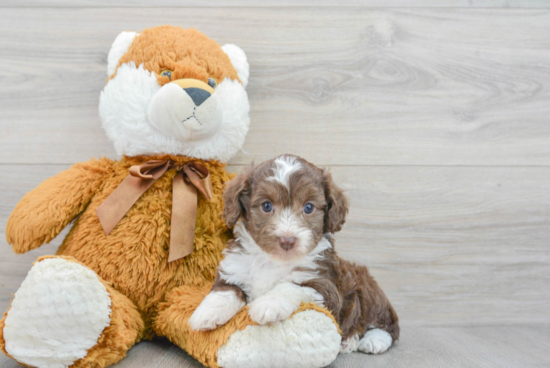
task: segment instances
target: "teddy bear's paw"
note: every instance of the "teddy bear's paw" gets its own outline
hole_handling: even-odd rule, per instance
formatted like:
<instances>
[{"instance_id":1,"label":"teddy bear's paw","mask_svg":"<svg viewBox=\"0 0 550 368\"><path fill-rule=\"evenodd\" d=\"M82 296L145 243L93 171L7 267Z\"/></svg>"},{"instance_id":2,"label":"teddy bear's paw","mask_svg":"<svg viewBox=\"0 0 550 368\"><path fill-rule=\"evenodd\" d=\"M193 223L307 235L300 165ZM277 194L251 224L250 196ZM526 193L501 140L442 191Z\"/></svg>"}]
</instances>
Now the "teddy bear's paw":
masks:
<instances>
[{"instance_id":1,"label":"teddy bear's paw","mask_svg":"<svg viewBox=\"0 0 550 368\"><path fill-rule=\"evenodd\" d=\"M104 329L110 324L111 300L109 293L93 271L77 263L61 258L49 258L35 263L16 294L6 317L4 331L5 349L15 359L21 363L37 367L65 367L86 356L88 350L95 346Z\"/></svg>"},{"instance_id":2,"label":"teddy bear's paw","mask_svg":"<svg viewBox=\"0 0 550 368\"><path fill-rule=\"evenodd\" d=\"M378 329L373 329L368 331L365 335L359 342L357 346L357 350L366 353L375 354L379 354L385 352L391 345L393 340L390 334L384 330Z\"/></svg>"},{"instance_id":3,"label":"teddy bear's paw","mask_svg":"<svg viewBox=\"0 0 550 368\"><path fill-rule=\"evenodd\" d=\"M238 298L234 291L230 290L224 291L214 291L207 295L193 314L189 320L189 324L193 330L201 331L212 330L226 323L237 314L237 313L245 304L245 302Z\"/></svg>"},{"instance_id":4,"label":"teddy bear's paw","mask_svg":"<svg viewBox=\"0 0 550 368\"><path fill-rule=\"evenodd\" d=\"M218 365L225 368L275 368L279 367L308 368L314 368L327 366L335 359L340 349L341 337L335 324L331 318L324 314L313 310L304 310L281 322L265 326L249 325L244 329L235 331L218 351Z\"/></svg>"},{"instance_id":5,"label":"teddy bear's paw","mask_svg":"<svg viewBox=\"0 0 550 368\"><path fill-rule=\"evenodd\" d=\"M249 306L249 315L253 321L261 325L273 323L285 320L291 316L296 311L298 306L290 301L282 297L270 295L264 295L254 300Z\"/></svg>"}]
</instances>

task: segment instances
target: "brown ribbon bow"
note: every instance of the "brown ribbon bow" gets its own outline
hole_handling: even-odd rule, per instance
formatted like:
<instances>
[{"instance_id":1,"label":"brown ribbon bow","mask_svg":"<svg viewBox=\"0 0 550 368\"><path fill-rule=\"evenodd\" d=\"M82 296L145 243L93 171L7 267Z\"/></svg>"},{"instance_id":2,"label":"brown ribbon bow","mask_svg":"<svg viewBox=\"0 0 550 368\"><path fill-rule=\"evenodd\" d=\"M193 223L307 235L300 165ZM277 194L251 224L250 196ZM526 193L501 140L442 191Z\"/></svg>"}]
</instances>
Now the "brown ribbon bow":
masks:
<instances>
[{"instance_id":1,"label":"brown ribbon bow","mask_svg":"<svg viewBox=\"0 0 550 368\"><path fill-rule=\"evenodd\" d=\"M182 258L190 254L193 250L197 205L197 189L209 200L213 197L212 186L208 169L200 163L193 162L182 165L176 165L172 160L151 160L142 164L131 166L129 170L129 174L122 182L96 210L100 222L104 231L108 235L145 191L170 168L175 167L177 172L173 180L173 189L171 229L170 234L170 246L168 262Z\"/></svg>"}]
</instances>

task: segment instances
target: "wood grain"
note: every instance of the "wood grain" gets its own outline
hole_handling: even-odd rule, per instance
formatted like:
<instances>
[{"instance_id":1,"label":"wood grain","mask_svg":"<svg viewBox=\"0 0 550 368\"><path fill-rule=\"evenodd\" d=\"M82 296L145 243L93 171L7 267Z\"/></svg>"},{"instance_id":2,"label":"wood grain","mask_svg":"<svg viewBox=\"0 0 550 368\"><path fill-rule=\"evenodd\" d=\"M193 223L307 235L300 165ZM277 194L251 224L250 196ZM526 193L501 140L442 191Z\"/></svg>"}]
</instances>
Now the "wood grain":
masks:
<instances>
[{"instance_id":1,"label":"wood grain","mask_svg":"<svg viewBox=\"0 0 550 368\"><path fill-rule=\"evenodd\" d=\"M404 326L401 333L401 339L388 351L381 355L368 355L359 353L341 354L328 368L386 367L399 368L435 368L439 367L454 368L468 367L473 368L482 367L515 368L519 367L546 368L550 365L550 358L547 353L550 346L550 328L543 326L490 326L462 328L458 327L412 327ZM141 342L130 350L127 357L118 364L113 366L118 368L135 367L160 368L198 368L203 366L176 346L165 340L158 340L153 342ZM18 368L23 367L4 356L0 355L0 367L5 368Z\"/></svg>"},{"instance_id":2,"label":"wood grain","mask_svg":"<svg viewBox=\"0 0 550 368\"><path fill-rule=\"evenodd\" d=\"M548 165L550 161L550 103L550 65L544 61L550 59L550 11L543 9L415 9L305 8L240 8L236 13L220 8L209 9L187 8L108 9L96 8L21 9L5 8L0 14L0 83L0 120L0 163L71 163L99 155L116 156L101 129L97 115L98 96L105 82L106 55L115 36L123 29L139 30L145 27L167 23L198 28L221 43L231 42L240 45L247 52L251 66L250 95L252 125L244 149L232 162L238 164L264 160L284 152L295 153L328 165Z\"/></svg>"},{"instance_id":3,"label":"wood grain","mask_svg":"<svg viewBox=\"0 0 550 368\"><path fill-rule=\"evenodd\" d=\"M482 327L460 328L453 327L421 328L404 326L401 335L401 339L386 353L374 356L355 353L346 355L339 355L338 359L328 368L379 367L409 368L462 367L547 367L550 363L550 359L545 351L550 345L550 329L546 327Z\"/></svg>"},{"instance_id":4,"label":"wood grain","mask_svg":"<svg viewBox=\"0 0 550 368\"><path fill-rule=\"evenodd\" d=\"M236 43L246 51L251 67L249 90L252 124L244 149L231 162L230 170L284 153L296 153L320 165L333 166L334 179L347 190L353 204L344 230L336 235L339 255L368 266L397 309L402 325L402 338L386 355L342 354L329 368L374 367L550 367L550 220L550 103L550 2L543 0L304 0L228 1L166 0L162 4L149 0L4 0L0 4L0 169L4 173L0 182L0 315L6 308L37 256L54 253L68 229L50 244L23 255L14 255L5 240L4 230L8 216L19 199L40 182L77 162L100 156L118 157L100 127L97 110L99 94L104 85L107 53L120 30L137 30L166 23L199 29L222 44ZM201 367L199 363L166 340L139 343L117 367ZM0 353L0 367L13 368L20 366Z\"/></svg>"},{"instance_id":5,"label":"wood grain","mask_svg":"<svg viewBox=\"0 0 550 368\"><path fill-rule=\"evenodd\" d=\"M254 0L213 0L209 1L193 0L165 0L161 4L153 0L119 0L113 1L101 0L3 0L0 7L104 7L159 7L168 8L197 7L201 8L224 7L301 7L305 6L324 7L360 7L391 8L395 7L402 8L423 8L427 7L434 8L549 8L550 4L544 0L417 0L413 1L407 0L301 0L264 0L260 1Z\"/></svg>"},{"instance_id":6,"label":"wood grain","mask_svg":"<svg viewBox=\"0 0 550 368\"><path fill-rule=\"evenodd\" d=\"M541 167L494 168L458 167L336 167L332 169L336 182L346 189L353 205L343 232L336 234L336 247L341 256L368 266L390 298L403 321L409 324L425 326L449 325L472 326L483 324L502 325L534 323L550 325L550 217L550 193L547 186L550 168ZM67 167L62 165L2 165L4 172L8 173L0 184L0 228L3 232L8 215L18 200L41 181ZM6 308L11 294L15 292L38 255L52 253L62 238L58 237L49 245L24 255L13 255L2 232L0 238L0 307ZM230 171L237 171L240 167L232 166Z\"/></svg>"}]
</instances>

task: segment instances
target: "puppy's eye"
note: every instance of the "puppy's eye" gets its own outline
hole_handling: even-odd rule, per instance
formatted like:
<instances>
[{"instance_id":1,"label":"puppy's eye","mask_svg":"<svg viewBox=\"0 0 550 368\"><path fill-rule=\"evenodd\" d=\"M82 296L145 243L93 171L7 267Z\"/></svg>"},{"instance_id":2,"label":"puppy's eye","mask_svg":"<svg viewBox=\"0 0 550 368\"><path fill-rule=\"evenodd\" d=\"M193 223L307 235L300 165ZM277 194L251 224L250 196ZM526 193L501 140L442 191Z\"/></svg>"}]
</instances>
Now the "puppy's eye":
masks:
<instances>
[{"instance_id":1,"label":"puppy's eye","mask_svg":"<svg viewBox=\"0 0 550 368\"><path fill-rule=\"evenodd\" d=\"M216 80L212 78L208 78L208 85L214 89L216 88L217 84Z\"/></svg>"},{"instance_id":2,"label":"puppy's eye","mask_svg":"<svg viewBox=\"0 0 550 368\"><path fill-rule=\"evenodd\" d=\"M272 208L272 203L268 201L262 203L261 207L263 212L268 213L272 211L273 207Z\"/></svg>"},{"instance_id":3,"label":"puppy's eye","mask_svg":"<svg viewBox=\"0 0 550 368\"><path fill-rule=\"evenodd\" d=\"M161 76L169 77L167 78L171 79L172 71L168 70L165 70L160 73Z\"/></svg>"},{"instance_id":4,"label":"puppy's eye","mask_svg":"<svg viewBox=\"0 0 550 368\"><path fill-rule=\"evenodd\" d=\"M315 211L315 206L311 203L306 203L304 206L304 213L309 214L313 213L314 209Z\"/></svg>"}]
</instances>

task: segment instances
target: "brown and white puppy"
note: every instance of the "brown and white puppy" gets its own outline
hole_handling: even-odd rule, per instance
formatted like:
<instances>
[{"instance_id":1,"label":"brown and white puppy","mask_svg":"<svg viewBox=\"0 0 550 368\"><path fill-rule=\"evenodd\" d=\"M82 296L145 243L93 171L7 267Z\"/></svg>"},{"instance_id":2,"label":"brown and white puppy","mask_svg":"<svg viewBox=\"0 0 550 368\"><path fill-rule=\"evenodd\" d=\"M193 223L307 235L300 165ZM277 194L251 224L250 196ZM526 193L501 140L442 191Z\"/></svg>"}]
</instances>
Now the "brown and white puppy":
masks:
<instances>
[{"instance_id":1,"label":"brown and white puppy","mask_svg":"<svg viewBox=\"0 0 550 368\"><path fill-rule=\"evenodd\" d=\"M283 155L242 173L230 182L224 194L226 223L234 228L235 240L229 243L219 267L215 283L211 291L191 317L189 323L194 330L210 330L226 323L248 302L250 317L260 325L277 322L288 318L302 302L314 302L330 310L339 324L343 337L341 352L361 351L375 354L385 352L399 336L398 318L388 299L364 266L360 266L339 258L334 250L333 233L340 230L345 221L349 204L341 189L335 185L330 174L297 156Z\"/></svg>"}]
</instances>

